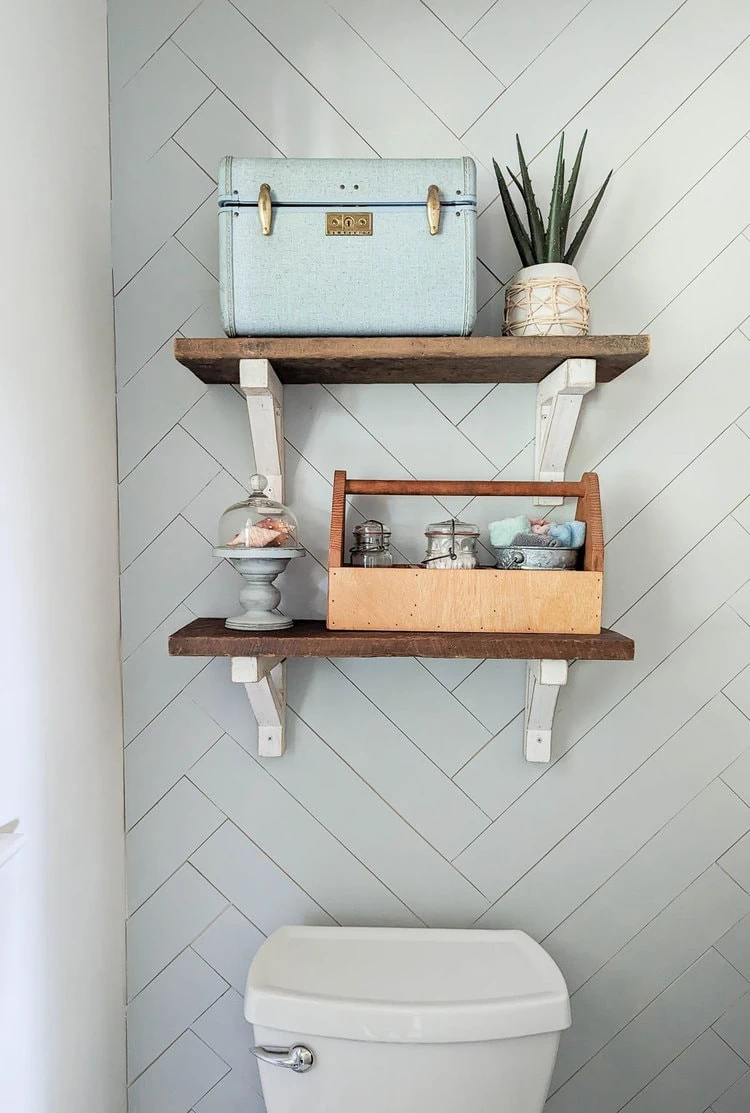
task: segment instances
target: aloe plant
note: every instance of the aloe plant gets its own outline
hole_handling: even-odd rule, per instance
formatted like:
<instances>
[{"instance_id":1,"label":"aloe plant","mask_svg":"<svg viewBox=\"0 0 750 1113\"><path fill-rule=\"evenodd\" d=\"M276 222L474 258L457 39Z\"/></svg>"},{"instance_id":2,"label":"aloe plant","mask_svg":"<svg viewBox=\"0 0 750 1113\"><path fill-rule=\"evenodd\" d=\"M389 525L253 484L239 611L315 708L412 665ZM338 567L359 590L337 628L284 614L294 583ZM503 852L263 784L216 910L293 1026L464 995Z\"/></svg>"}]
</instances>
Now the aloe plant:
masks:
<instances>
[{"instance_id":1,"label":"aloe plant","mask_svg":"<svg viewBox=\"0 0 750 1113\"><path fill-rule=\"evenodd\" d=\"M525 207L527 226L524 225L511 196L507 182L497 162L493 160L501 198L512 236L523 265L528 266L543 263L561 263L572 264L590 227L612 175L610 170L571 242L567 245L569 224L587 133L584 133L576 155L568 182L565 187L564 131L560 138L548 217L546 226L535 196L527 164L518 134L516 138L520 174L516 176L510 168L506 167L509 178L519 190Z\"/></svg>"}]
</instances>

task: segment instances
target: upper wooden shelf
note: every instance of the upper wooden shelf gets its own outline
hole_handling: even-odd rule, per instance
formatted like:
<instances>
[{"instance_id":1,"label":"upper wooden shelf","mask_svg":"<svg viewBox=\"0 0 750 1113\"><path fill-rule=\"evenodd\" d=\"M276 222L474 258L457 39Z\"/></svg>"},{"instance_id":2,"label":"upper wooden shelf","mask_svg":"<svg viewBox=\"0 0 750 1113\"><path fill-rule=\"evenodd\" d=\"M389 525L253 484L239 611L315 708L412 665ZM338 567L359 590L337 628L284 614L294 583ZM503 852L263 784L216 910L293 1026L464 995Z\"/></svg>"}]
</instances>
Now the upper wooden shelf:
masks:
<instances>
[{"instance_id":1,"label":"upper wooden shelf","mask_svg":"<svg viewBox=\"0 0 750 1113\"><path fill-rule=\"evenodd\" d=\"M597 382L609 382L650 353L650 337L643 335L610 335L581 337L356 337L175 339L174 356L206 383L239 383L239 359L268 359L282 382L290 384L385 383L538 383L567 359L595 359Z\"/></svg>"},{"instance_id":2,"label":"upper wooden shelf","mask_svg":"<svg viewBox=\"0 0 750 1113\"><path fill-rule=\"evenodd\" d=\"M169 653L174 656L280 657L407 657L487 659L632 660L634 656L634 642L625 636L604 628L599 635L577 634L407 632L390 632L329 630L323 621L299 620L291 629L256 633L228 630L222 618L198 618L169 637Z\"/></svg>"}]
</instances>

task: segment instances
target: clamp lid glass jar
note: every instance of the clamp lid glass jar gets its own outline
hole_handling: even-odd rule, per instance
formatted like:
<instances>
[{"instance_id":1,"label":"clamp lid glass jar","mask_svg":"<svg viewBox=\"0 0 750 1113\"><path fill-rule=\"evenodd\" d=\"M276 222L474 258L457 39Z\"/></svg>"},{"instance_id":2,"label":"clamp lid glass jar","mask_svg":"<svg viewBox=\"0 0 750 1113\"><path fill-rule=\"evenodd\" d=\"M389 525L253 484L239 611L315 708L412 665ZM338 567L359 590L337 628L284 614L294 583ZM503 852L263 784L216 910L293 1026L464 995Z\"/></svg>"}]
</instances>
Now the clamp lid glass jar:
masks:
<instances>
[{"instance_id":1,"label":"clamp lid glass jar","mask_svg":"<svg viewBox=\"0 0 750 1113\"><path fill-rule=\"evenodd\" d=\"M376 520L367 520L355 526L354 531L355 545L350 549L352 565L362 567L392 567L393 559L390 551L391 535L390 529L381 522Z\"/></svg>"},{"instance_id":2,"label":"clamp lid glass jar","mask_svg":"<svg viewBox=\"0 0 750 1113\"><path fill-rule=\"evenodd\" d=\"M225 511L220 520L218 546L235 549L282 548L300 548L297 538L298 524L296 518L287 507L264 493L268 483L266 476L254 474L249 481L250 493L248 498L232 505Z\"/></svg>"},{"instance_id":3,"label":"clamp lid glass jar","mask_svg":"<svg viewBox=\"0 0 750 1113\"><path fill-rule=\"evenodd\" d=\"M476 569L478 561L476 553L478 539L481 532L479 526L454 519L429 524L426 529L427 549L423 565L428 568Z\"/></svg>"}]
</instances>

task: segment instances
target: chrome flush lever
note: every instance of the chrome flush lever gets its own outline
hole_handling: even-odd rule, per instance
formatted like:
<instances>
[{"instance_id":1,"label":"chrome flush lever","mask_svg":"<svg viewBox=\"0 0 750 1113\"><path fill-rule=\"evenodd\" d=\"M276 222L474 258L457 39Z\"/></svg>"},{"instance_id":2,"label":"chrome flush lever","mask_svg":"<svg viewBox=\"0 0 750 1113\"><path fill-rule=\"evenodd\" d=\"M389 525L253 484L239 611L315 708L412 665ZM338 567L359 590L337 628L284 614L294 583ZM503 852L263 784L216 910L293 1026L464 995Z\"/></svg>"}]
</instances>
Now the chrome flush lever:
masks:
<instances>
[{"instance_id":1,"label":"chrome flush lever","mask_svg":"<svg viewBox=\"0 0 750 1113\"><path fill-rule=\"evenodd\" d=\"M295 1045L290 1048L257 1046L250 1049L253 1055L260 1060L275 1066L284 1067L298 1073L303 1073L310 1069L314 1062L314 1056L312 1051L303 1045Z\"/></svg>"}]
</instances>

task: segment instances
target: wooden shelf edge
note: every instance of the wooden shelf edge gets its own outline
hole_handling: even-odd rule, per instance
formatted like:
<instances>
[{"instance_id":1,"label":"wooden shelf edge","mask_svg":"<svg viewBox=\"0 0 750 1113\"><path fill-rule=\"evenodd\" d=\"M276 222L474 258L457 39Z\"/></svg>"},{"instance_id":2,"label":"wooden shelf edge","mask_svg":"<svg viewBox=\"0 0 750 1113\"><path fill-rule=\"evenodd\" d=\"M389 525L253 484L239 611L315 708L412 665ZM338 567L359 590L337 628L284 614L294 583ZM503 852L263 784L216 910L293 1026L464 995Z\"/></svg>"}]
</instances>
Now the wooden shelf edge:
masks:
<instances>
[{"instance_id":1,"label":"wooden shelf edge","mask_svg":"<svg viewBox=\"0 0 750 1113\"><path fill-rule=\"evenodd\" d=\"M633 640L614 631L603 629L600 634L564 634L338 631L328 629L323 621L300 620L289 630L260 633L227 630L222 618L198 618L169 637L169 653L174 656L281 657L403 657L488 659L633 660L635 649Z\"/></svg>"},{"instance_id":2,"label":"wooden shelf edge","mask_svg":"<svg viewBox=\"0 0 750 1113\"><path fill-rule=\"evenodd\" d=\"M595 359L598 382L609 382L649 354L651 340L646 334L575 337L439 337L177 338L174 342L174 357L206 383L239 383L239 359L268 359L281 382L291 384L330 383L538 383L566 359Z\"/></svg>"}]
</instances>

